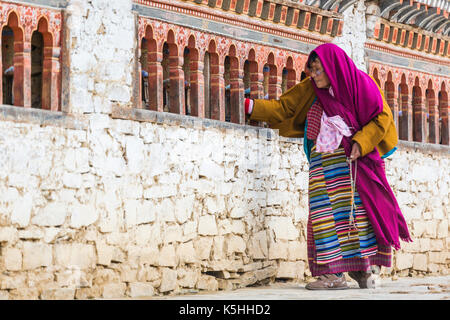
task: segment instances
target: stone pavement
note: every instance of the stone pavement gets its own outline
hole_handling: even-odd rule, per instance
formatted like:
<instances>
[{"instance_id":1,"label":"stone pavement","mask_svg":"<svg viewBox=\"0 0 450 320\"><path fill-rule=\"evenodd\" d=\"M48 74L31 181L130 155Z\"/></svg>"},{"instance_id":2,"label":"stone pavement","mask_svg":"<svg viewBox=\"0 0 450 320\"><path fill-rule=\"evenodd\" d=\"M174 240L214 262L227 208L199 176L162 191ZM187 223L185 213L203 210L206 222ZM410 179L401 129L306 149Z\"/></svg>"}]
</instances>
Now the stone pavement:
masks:
<instances>
[{"instance_id":1,"label":"stone pavement","mask_svg":"<svg viewBox=\"0 0 450 320\"><path fill-rule=\"evenodd\" d=\"M275 283L270 285L259 287L249 287L230 291L208 292L203 292L174 296L150 297L142 299L171 300L333 300L337 299L356 300L450 300L450 276L435 276L433 277L425 277L419 278L403 277L393 280L390 278L380 278L378 289L359 289L357 283L352 280L348 281L350 289L345 290L313 291L305 290L305 283Z\"/></svg>"}]
</instances>

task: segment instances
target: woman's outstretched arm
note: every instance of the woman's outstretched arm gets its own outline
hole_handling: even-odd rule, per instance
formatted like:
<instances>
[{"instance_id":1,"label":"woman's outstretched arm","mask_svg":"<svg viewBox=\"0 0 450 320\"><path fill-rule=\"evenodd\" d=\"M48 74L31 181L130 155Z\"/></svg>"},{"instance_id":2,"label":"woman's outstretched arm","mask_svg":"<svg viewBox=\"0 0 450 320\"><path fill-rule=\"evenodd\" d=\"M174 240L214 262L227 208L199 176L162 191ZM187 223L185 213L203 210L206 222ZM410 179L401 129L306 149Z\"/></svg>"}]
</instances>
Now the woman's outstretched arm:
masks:
<instances>
[{"instance_id":1,"label":"woman's outstretched arm","mask_svg":"<svg viewBox=\"0 0 450 320\"><path fill-rule=\"evenodd\" d=\"M307 78L291 88L287 91L278 99L265 100L261 99L257 99L253 100L253 106L250 117L250 120L261 121L267 122L272 126L294 116L299 106L305 104L305 100L311 100L315 94L309 78Z\"/></svg>"}]
</instances>

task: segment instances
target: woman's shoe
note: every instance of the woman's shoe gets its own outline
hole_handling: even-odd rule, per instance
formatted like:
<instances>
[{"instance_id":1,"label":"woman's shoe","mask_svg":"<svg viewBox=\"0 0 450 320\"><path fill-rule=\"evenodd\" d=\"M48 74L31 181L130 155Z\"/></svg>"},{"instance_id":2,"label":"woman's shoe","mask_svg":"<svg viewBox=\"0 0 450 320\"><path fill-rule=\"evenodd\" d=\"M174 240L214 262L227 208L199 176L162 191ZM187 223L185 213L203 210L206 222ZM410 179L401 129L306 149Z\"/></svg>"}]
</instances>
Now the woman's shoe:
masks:
<instances>
[{"instance_id":1,"label":"woman's shoe","mask_svg":"<svg viewBox=\"0 0 450 320\"><path fill-rule=\"evenodd\" d=\"M319 276L319 279L314 282L310 283L308 283L305 287L306 289L311 290L337 290L348 289L347 283L344 276L339 277L334 274L326 274Z\"/></svg>"},{"instance_id":2,"label":"woman's shoe","mask_svg":"<svg viewBox=\"0 0 450 320\"><path fill-rule=\"evenodd\" d=\"M377 266L372 266L369 270L365 271L354 271L348 272L348 275L353 279L357 281L360 288L376 289L379 285L379 279L380 268Z\"/></svg>"}]
</instances>

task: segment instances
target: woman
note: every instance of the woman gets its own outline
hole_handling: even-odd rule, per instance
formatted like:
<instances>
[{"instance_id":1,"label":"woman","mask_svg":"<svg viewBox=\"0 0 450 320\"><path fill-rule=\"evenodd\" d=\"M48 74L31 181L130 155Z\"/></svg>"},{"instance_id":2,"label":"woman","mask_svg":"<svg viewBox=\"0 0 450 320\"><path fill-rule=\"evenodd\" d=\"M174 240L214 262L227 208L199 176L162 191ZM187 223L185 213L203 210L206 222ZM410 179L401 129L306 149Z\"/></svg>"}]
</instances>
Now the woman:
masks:
<instances>
[{"instance_id":1,"label":"woman","mask_svg":"<svg viewBox=\"0 0 450 320\"><path fill-rule=\"evenodd\" d=\"M406 223L385 175L383 158L395 151L398 140L392 114L379 87L374 80L365 73L357 69L354 63L343 50L333 44L324 44L317 47L309 56L307 65L310 76L289 90L277 100L245 99L245 108L251 120L266 121L283 136L294 137L304 136L304 149L310 164L309 181L309 214L307 230L308 260L312 275L319 278L305 287L312 290L329 289L346 289L347 285L342 272L348 272L350 277L356 280L361 288L375 288L375 282L370 269L375 266L391 267L391 248L400 249L399 238L405 241L411 241Z\"/></svg>"}]
</instances>

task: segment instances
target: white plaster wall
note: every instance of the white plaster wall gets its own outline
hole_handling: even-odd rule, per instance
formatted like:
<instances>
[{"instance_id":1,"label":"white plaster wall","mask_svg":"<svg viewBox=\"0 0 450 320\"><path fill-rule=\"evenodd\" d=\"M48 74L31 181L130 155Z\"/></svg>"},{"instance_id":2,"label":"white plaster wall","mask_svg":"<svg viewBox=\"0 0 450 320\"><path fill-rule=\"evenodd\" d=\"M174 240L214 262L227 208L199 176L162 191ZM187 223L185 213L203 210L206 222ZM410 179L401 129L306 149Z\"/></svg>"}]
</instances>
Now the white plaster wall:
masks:
<instances>
[{"instance_id":1,"label":"white plaster wall","mask_svg":"<svg viewBox=\"0 0 450 320\"><path fill-rule=\"evenodd\" d=\"M71 0L66 10L66 26L69 33L67 46L69 54L70 80L70 94L69 107L71 113L110 113L113 105L130 105L132 90L133 61L136 43L135 36L135 21L131 10L132 0Z\"/></svg>"},{"instance_id":2,"label":"white plaster wall","mask_svg":"<svg viewBox=\"0 0 450 320\"><path fill-rule=\"evenodd\" d=\"M353 60L358 68L366 72L367 66L365 60L365 55L364 44L367 38L366 33L366 10L365 1L359 0L355 5L351 6L345 11L343 13L345 23L344 24L341 37L336 37L333 41L333 43L341 47Z\"/></svg>"},{"instance_id":3,"label":"white plaster wall","mask_svg":"<svg viewBox=\"0 0 450 320\"><path fill-rule=\"evenodd\" d=\"M307 265L306 249L307 193L308 167L300 141L280 138L270 130L263 130L215 127L213 121L207 125L190 126L187 122L173 123L169 121L153 122L112 119L105 115L106 119L96 119L86 131L4 121L0 122L0 241L0 269L7 272L0 275L0 294L13 298L62 297L75 298L150 295L168 292L180 293L195 290L231 289L276 278L303 281L310 275ZM414 240L411 244L403 243L402 250L395 252L392 269L384 269L384 275L425 273L448 274L448 223L449 151L440 152L400 145L400 149L387 163L387 175L408 223Z\"/></svg>"}]
</instances>

